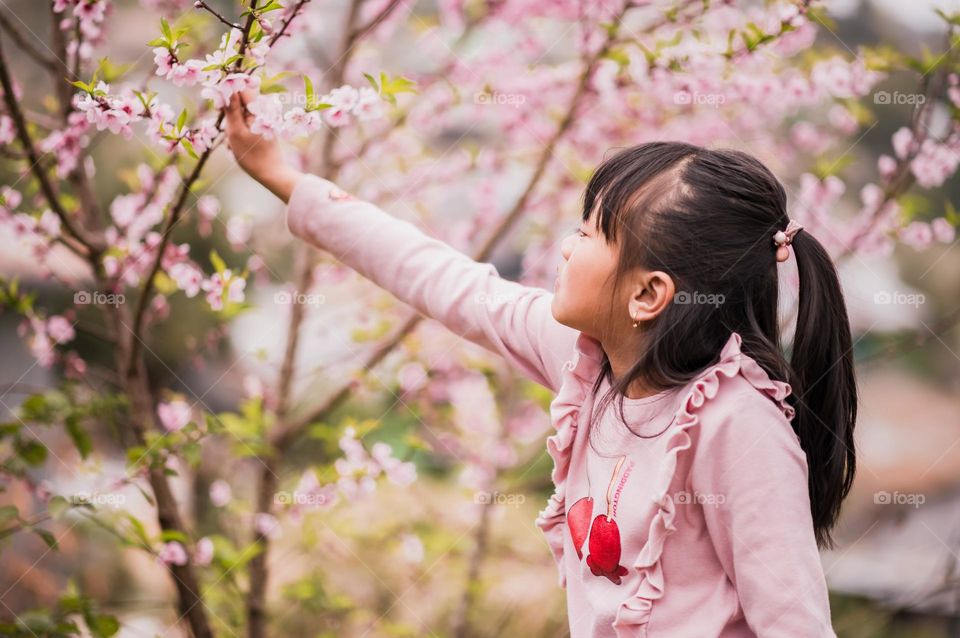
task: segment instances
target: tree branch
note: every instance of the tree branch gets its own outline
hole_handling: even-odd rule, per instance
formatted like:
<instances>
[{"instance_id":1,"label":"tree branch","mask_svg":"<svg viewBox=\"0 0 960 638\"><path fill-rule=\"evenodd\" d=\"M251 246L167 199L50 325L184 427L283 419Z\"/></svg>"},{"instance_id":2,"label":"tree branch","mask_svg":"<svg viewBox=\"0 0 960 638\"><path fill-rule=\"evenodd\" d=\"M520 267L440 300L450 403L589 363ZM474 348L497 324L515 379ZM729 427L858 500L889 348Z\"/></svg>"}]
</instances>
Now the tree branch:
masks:
<instances>
[{"instance_id":1,"label":"tree branch","mask_svg":"<svg viewBox=\"0 0 960 638\"><path fill-rule=\"evenodd\" d=\"M0 27L8 33L13 42L31 58L42 66L48 69L53 70L57 69L59 65L57 60L52 57L45 54L33 45L29 41L9 19L4 11L0 11Z\"/></svg>"},{"instance_id":2,"label":"tree branch","mask_svg":"<svg viewBox=\"0 0 960 638\"><path fill-rule=\"evenodd\" d=\"M31 138L26 121L14 94L14 89L7 62L2 49L2 36L0 36L0 85L2 85L4 102L16 129L17 136L27 156L30 166L28 170L32 172L39 183L41 191L48 204L60 220L63 227L82 244L91 256L99 256L102 249L94 244L90 238L76 226L63 206L48 176L41 165L40 158Z\"/></svg>"}]
</instances>

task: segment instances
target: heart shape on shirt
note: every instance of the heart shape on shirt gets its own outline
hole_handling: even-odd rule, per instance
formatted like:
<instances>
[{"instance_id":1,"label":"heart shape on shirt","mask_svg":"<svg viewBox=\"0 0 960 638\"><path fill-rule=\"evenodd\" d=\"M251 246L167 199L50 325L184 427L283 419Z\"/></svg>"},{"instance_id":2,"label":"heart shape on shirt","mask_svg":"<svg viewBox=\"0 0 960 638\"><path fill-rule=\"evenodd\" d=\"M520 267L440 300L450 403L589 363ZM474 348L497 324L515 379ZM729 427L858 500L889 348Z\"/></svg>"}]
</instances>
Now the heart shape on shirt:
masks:
<instances>
[{"instance_id":1,"label":"heart shape on shirt","mask_svg":"<svg viewBox=\"0 0 960 638\"><path fill-rule=\"evenodd\" d=\"M593 506L594 502L593 498L588 496L580 499L571 507L567 513L567 522L579 559L583 559L582 548L587 536L589 530L591 518L593 514Z\"/></svg>"},{"instance_id":2,"label":"heart shape on shirt","mask_svg":"<svg viewBox=\"0 0 960 638\"><path fill-rule=\"evenodd\" d=\"M628 574L628 570L619 564L621 553L621 546L620 535L617 523L613 518L609 518L604 514L600 514L594 519L592 528L590 533L589 552L587 563L594 575L606 577L617 585L621 585L621 577Z\"/></svg>"}]
</instances>

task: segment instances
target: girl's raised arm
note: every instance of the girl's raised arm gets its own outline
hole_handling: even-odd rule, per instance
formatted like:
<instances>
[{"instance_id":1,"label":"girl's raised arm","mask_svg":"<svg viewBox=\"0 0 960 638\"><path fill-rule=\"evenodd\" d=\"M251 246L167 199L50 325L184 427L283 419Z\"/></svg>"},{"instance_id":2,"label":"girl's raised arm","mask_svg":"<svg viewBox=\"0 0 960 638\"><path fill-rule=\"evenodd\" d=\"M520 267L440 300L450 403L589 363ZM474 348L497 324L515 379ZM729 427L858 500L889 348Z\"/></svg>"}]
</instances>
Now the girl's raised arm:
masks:
<instances>
[{"instance_id":1,"label":"girl's raised arm","mask_svg":"<svg viewBox=\"0 0 960 638\"><path fill-rule=\"evenodd\" d=\"M286 223L292 234L324 250L426 316L439 321L452 331L501 355L529 378L555 391L559 388L563 363L572 357L578 331L558 323L551 313L552 294L544 289L526 286L501 278L493 264L477 262L440 240L427 235L409 222L395 218L371 203L353 198L330 181L307 173L296 180L286 211Z\"/></svg>"},{"instance_id":2,"label":"girl's raised arm","mask_svg":"<svg viewBox=\"0 0 960 638\"><path fill-rule=\"evenodd\" d=\"M559 389L562 365L573 356L578 331L556 322L551 313L552 294L543 289L528 287L501 278L492 264L476 262L438 239L429 237L412 224L395 218L370 203L353 199L326 179L299 172L287 165L277 142L254 133L250 127L253 117L245 107L257 96L250 90L231 96L226 115L227 144L239 165L287 204L287 226L295 235L333 254L336 258L425 315L438 320L454 332L501 355L530 378L555 391Z\"/></svg>"}]
</instances>

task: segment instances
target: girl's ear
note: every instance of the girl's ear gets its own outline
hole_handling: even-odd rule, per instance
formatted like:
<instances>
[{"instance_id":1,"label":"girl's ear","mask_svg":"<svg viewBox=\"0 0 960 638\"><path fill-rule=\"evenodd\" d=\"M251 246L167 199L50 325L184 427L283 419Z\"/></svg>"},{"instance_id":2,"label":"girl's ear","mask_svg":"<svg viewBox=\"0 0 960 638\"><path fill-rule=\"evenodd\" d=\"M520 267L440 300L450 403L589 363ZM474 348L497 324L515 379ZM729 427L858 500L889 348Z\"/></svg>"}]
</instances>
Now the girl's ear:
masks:
<instances>
[{"instance_id":1,"label":"girl's ear","mask_svg":"<svg viewBox=\"0 0 960 638\"><path fill-rule=\"evenodd\" d=\"M648 321L654 318L666 308L668 304L673 302L676 290L674 282L670 275L662 271L650 271L646 272L639 272L635 277L632 284L632 290L628 305L630 321Z\"/></svg>"}]
</instances>

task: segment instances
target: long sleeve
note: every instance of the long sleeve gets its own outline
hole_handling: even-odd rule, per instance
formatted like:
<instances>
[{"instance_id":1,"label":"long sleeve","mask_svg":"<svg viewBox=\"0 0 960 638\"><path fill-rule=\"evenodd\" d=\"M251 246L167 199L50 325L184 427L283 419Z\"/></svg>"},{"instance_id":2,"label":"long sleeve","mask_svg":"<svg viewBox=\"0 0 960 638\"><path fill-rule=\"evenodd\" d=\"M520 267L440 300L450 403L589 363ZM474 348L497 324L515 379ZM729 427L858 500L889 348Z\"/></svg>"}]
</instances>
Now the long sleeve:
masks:
<instances>
[{"instance_id":1,"label":"long sleeve","mask_svg":"<svg viewBox=\"0 0 960 638\"><path fill-rule=\"evenodd\" d=\"M286 224L292 234L330 253L340 261L426 316L440 322L453 332L502 356L525 376L554 391L559 389L563 364L573 356L575 341L580 332L556 322L551 313L552 293L544 289L526 286L501 278L493 264L477 262L438 239L428 236L411 223L395 218L371 203L353 198L330 181L308 173L297 181L286 209Z\"/></svg>"},{"instance_id":2,"label":"long sleeve","mask_svg":"<svg viewBox=\"0 0 960 638\"><path fill-rule=\"evenodd\" d=\"M773 401L745 385L721 387L715 409L704 411L699 444L690 475L692 489L715 497L703 506L707 529L725 571L736 589L748 626L763 638L836 637L831 625L828 592L813 529L807 483L807 459L784 413Z\"/></svg>"}]
</instances>

